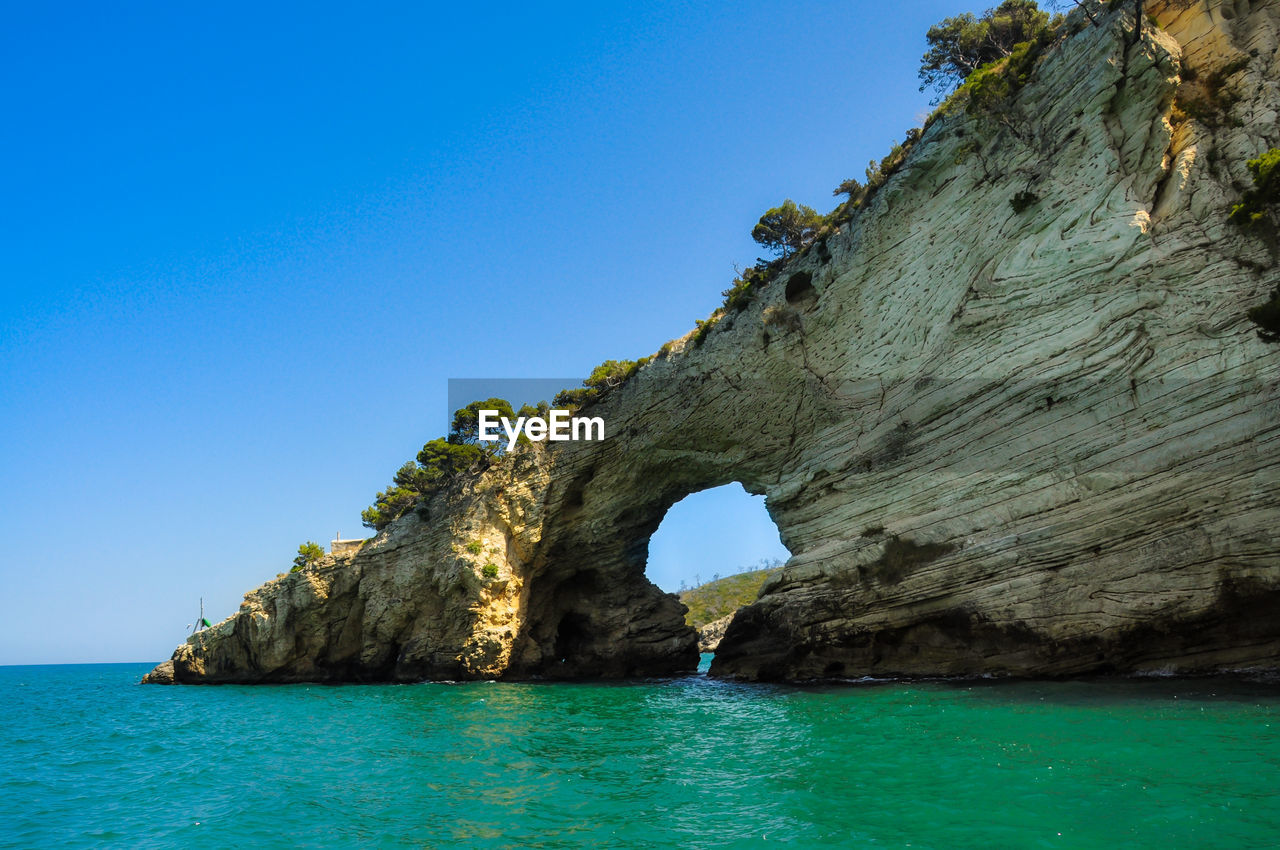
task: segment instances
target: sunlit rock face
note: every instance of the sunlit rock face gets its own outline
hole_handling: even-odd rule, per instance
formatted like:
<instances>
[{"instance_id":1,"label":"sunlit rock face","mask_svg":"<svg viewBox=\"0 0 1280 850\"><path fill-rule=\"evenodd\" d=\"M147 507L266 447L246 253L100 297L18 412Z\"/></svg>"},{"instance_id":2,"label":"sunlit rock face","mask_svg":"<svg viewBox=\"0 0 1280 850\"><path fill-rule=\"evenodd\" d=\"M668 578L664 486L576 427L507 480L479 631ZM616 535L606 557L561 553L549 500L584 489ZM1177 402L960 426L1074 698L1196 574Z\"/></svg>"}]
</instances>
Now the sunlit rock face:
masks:
<instances>
[{"instance_id":1,"label":"sunlit rock face","mask_svg":"<svg viewBox=\"0 0 1280 850\"><path fill-rule=\"evenodd\" d=\"M793 557L757 601L734 617L718 648L711 673L753 679L955 674L1059 674L1280 668L1280 352L1259 342L1243 314L1278 284L1274 238L1228 224L1227 211L1249 181L1245 161L1280 143L1279 4L1239 2L1146 4L1160 24L1137 29L1125 8L1079 28L1048 54L1010 108L995 116L958 113L931 123L901 169L850 224L796 259L745 309L727 314L700 343L686 337L589 410L607 421L605 441L527 445L391 526L357 553L287 575L249 593L239 613L179 647L172 661L175 682L359 681L667 675L695 670L698 638L683 622L683 606L644 578L648 539L669 507L688 493L735 481L762 495Z\"/></svg>"}]
</instances>

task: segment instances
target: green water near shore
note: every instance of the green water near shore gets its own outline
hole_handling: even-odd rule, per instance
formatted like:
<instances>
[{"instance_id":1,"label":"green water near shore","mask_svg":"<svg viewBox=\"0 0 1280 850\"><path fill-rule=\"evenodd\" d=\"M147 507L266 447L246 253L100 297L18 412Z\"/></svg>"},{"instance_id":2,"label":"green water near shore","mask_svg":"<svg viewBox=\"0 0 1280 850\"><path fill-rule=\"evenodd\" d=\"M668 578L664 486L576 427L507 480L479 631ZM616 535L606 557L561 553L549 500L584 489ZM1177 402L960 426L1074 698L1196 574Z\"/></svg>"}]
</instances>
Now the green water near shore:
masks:
<instances>
[{"instance_id":1,"label":"green water near shore","mask_svg":"<svg viewBox=\"0 0 1280 850\"><path fill-rule=\"evenodd\" d=\"M143 687L135 684L148 665L0 667L0 847L406 846L417 847L753 846L779 844L800 847L1273 847L1280 824L1280 686L1216 679L1079 682L898 683L812 688L737 685L699 677L628 683L229 687Z\"/></svg>"}]
</instances>

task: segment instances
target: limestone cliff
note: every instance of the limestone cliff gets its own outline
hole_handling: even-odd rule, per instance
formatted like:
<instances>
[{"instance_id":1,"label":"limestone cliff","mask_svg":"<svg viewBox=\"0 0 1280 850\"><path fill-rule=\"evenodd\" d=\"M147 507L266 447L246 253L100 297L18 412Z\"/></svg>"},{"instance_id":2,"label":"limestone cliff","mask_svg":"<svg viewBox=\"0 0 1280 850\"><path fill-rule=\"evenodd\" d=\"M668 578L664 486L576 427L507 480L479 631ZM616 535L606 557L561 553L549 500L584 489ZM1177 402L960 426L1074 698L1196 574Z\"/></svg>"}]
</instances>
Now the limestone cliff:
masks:
<instances>
[{"instance_id":1,"label":"limestone cliff","mask_svg":"<svg viewBox=\"0 0 1280 850\"><path fill-rule=\"evenodd\" d=\"M239 613L177 648L171 676L178 682L390 680L666 674L694 669L698 650L679 603L643 577L648 539L670 505L691 492L735 481L763 495L793 558L730 625L713 662L712 674L765 679L908 674L1071 674L1101 671L1197 671L1280 666L1280 392L1280 352L1259 342L1244 316L1278 281L1274 241L1228 224L1226 211L1248 181L1244 161L1280 144L1280 2L1147 3L1159 24L1135 27L1131 3L1075 31L1048 51L1010 109L997 116L959 112L931 123L903 166L850 223L791 265L745 309L727 314L699 344L687 337L591 410L608 422L608 440L527 447L397 522L355 554L286 576L249 593Z\"/></svg>"}]
</instances>

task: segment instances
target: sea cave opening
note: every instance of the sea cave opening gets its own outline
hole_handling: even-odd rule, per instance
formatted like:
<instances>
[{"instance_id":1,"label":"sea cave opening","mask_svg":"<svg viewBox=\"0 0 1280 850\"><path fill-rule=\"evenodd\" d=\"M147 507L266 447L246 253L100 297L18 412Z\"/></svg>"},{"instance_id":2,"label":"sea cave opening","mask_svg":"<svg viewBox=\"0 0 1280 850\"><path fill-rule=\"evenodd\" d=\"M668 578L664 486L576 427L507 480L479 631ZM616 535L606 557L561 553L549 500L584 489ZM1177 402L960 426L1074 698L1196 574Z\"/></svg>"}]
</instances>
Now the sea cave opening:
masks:
<instances>
[{"instance_id":1,"label":"sea cave opening","mask_svg":"<svg viewBox=\"0 0 1280 850\"><path fill-rule=\"evenodd\" d=\"M733 483L692 493L670 507L648 542L646 573L649 580L668 593L675 593L689 609L685 620L699 632L701 656L699 671L706 671L724 628L737 610L754 601L766 579L780 570L790 554L765 506L765 497L749 494L741 484Z\"/></svg>"}]
</instances>

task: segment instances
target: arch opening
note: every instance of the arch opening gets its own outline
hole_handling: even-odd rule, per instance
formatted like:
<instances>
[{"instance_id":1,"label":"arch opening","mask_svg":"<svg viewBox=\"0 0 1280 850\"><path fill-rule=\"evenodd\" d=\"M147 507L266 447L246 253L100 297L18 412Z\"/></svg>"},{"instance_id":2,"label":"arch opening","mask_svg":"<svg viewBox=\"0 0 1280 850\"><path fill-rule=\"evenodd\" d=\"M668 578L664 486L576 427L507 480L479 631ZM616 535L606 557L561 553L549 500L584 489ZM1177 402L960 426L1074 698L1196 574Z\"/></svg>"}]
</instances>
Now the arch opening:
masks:
<instances>
[{"instance_id":1,"label":"arch opening","mask_svg":"<svg viewBox=\"0 0 1280 850\"><path fill-rule=\"evenodd\" d=\"M676 594L688 609L685 621L699 633L700 670L705 671L727 624L738 610L754 601L766 580L778 571L791 555L765 505L764 496L750 495L740 483L731 483L691 493L671 506L647 542L646 577L664 591Z\"/></svg>"}]
</instances>

